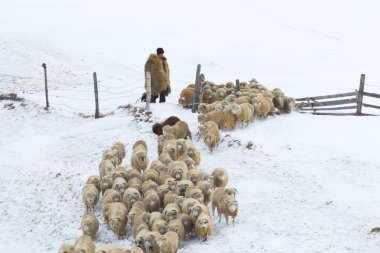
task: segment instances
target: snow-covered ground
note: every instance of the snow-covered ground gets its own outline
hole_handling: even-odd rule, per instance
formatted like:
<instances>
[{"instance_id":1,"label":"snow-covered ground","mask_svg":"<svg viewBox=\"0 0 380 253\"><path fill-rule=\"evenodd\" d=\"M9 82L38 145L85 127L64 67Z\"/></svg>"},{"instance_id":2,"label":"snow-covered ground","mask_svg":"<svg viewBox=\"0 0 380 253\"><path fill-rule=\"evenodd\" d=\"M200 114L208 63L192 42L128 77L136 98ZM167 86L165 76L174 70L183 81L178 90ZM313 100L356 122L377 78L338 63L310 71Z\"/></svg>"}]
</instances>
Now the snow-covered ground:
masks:
<instances>
[{"instance_id":1,"label":"snow-covered ground","mask_svg":"<svg viewBox=\"0 0 380 253\"><path fill-rule=\"evenodd\" d=\"M117 141L125 142L128 153L123 165L129 166L129 155L134 142L142 138L149 144L149 160L157 159L155 136L150 131L151 123L137 120L126 109L115 109L120 105L144 106L136 101L143 91L143 65L149 53L159 46L164 47L170 67L173 91L166 104L152 104L153 120L158 121L174 114L188 122L194 135L197 130L196 115L176 105L180 90L194 80L196 65L200 63L207 79L217 82L257 79L270 88L281 87L289 96L300 97L352 91L358 87L360 74L366 73L366 90L380 93L380 31L376 26L379 22L378 10L380 5L377 1L299 1L250 1L246 0L228 1L99 1L0 0L0 92L15 91L26 101L14 103L15 109L8 109L10 101L0 101L0 250L10 252L56 252L62 242L73 243L81 233L80 222L84 209L80 194L82 186L89 175L97 174L102 151ZM230 176L229 186L238 188L239 214L234 228L214 219L214 233L205 244L196 238L181 243L179 252L205 252L216 251L235 252L378 252L380 248L380 234L368 234L372 227L380 226L380 164L377 157L380 152L379 117L321 117L292 113L254 122L244 129L223 132L223 142L211 155L201 141L195 141L202 154L200 169L210 172L217 167L226 167ZM93 114L92 74L95 70L98 74L101 112L114 114L97 120L80 116ZM131 238L119 241L112 232L106 230L98 204L96 212L102 224L95 243L106 242L127 247L131 245ZM44 109L43 61L48 65L49 89L51 108L48 113Z\"/></svg>"}]
</instances>

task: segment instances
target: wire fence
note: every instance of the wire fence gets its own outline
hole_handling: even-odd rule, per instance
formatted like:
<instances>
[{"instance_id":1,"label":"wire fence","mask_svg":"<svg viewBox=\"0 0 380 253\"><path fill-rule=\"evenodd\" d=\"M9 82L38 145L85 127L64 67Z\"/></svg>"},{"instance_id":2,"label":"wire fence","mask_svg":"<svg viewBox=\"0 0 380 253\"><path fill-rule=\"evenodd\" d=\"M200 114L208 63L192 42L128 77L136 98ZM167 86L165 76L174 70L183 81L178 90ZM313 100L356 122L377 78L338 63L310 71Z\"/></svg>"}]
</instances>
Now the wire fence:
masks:
<instances>
[{"instance_id":1,"label":"wire fence","mask_svg":"<svg viewBox=\"0 0 380 253\"><path fill-rule=\"evenodd\" d=\"M77 113L84 112L88 112L93 110L95 101L95 97L94 82L82 81L84 82L77 82L70 77L71 81L66 81L58 80L55 76L47 79L49 105L67 108ZM106 106L100 107L100 111L114 110L118 108L123 100L128 101L135 104L139 103L141 96L145 91L145 78L140 78L132 81L125 81L120 78L117 82L123 82L123 85L101 85L109 82L115 83L116 80L104 80L100 79L97 81L98 85L99 103ZM45 97L45 81L43 75L40 77L6 74L0 73L0 92L30 94L41 93L41 104ZM171 80L171 83L185 83L189 84L194 82L182 80ZM172 85L171 88L172 92L180 92L182 88L177 88ZM143 72L131 68L127 68L143 75ZM136 86L139 82L141 85ZM115 102L113 106L112 100ZM5 83L6 85L1 85Z\"/></svg>"}]
</instances>

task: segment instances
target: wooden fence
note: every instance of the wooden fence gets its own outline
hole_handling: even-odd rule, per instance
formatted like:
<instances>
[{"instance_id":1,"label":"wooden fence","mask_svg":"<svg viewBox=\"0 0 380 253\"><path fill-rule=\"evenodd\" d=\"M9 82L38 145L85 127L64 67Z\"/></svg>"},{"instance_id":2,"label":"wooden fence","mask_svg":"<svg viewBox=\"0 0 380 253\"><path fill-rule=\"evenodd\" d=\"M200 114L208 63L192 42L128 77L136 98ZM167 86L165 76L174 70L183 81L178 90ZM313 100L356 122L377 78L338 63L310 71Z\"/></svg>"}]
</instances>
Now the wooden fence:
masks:
<instances>
[{"instance_id":1,"label":"wooden fence","mask_svg":"<svg viewBox=\"0 0 380 253\"><path fill-rule=\"evenodd\" d=\"M311 113L315 115L328 115L343 116L347 115L362 116L376 116L373 114L362 113L362 107L366 107L380 110L380 106L364 103L363 100L364 96L375 98L380 98L379 94L367 92L364 92L365 82L365 75L361 74L359 90L352 92L343 93L321 96L299 98L295 99L296 101L295 108L299 110L302 113ZM353 112L334 112L336 111L349 110L353 109ZM330 111L328 112L322 112L324 111ZM334 100L336 98L340 99Z\"/></svg>"}]
</instances>

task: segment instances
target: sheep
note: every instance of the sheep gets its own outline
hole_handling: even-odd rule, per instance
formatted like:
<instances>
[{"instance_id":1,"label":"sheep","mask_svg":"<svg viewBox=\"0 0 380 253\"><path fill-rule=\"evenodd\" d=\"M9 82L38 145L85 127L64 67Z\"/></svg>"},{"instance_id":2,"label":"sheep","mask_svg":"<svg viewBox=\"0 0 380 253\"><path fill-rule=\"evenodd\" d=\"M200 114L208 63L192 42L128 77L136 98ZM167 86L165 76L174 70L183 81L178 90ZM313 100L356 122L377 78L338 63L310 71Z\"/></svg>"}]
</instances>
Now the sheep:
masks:
<instances>
[{"instance_id":1,"label":"sheep","mask_svg":"<svg viewBox=\"0 0 380 253\"><path fill-rule=\"evenodd\" d=\"M145 229L149 229L149 228L148 224L150 215L149 214L145 212L140 212L142 213L136 213L135 217L134 215L134 220L132 224L132 234L133 238L137 238L136 237L140 231Z\"/></svg>"},{"instance_id":2,"label":"sheep","mask_svg":"<svg viewBox=\"0 0 380 253\"><path fill-rule=\"evenodd\" d=\"M101 177L96 175L91 175L93 176L89 176L86 182L86 184L91 184L95 185L99 192L101 191Z\"/></svg>"},{"instance_id":3,"label":"sheep","mask_svg":"<svg viewBox=\"0 0 380 253\"><path fill-rule=\"evenodd\" d=\"M222 88L218 88L216 91L217 97L219 101L225 100L223 99L225 98L227 94L226 93L226 89Z\"/></svg>"},{"instance_id":4,"label":"sheep","mask_svg":"<svg viewBox=\"0 0 380 253\"><path fill-rule=\"evenodd\" d=\"M157 219L153 222L152 227L152 231L154 231L160 233L161 235L166 233L167 231L168 225L167 221L161 218L160 218L158 219Z\"/></svg>"},{"instance_id":5,"label":"sheep","mask_svg":"<svg viewBox=\"0 0 380 253\"><path fill-rule=\"evenodd\" d=\"M164 184L168 186L171 191L176 191L177 186L177 182L176 179L171 176L171 173L169 178L168 176L164 181Z\"/></svg>"},{"instance_id":6,"label":"sheep","mask_svg":"<svg viewBox=\"0 0 380 253\"><path fill-rule=\"evenodd\" d=\"M213 178L214 187L224 187L227 185L228 181L228 174L226 170L222 168L217 168L213 170L211 174Z\"/></svg>"},{"instance_id":7,"label":"sheep","mask_svg":"<svg viewBox=\"0 0 380 253\"><path fill-rule=\"evenodd\" d=\"M268 98L264 97L257 97L252 100L255 114L262 117L267 118L268 113L273 113L274 116L277 111L277 110L274 106L272 101Z\"/></svg>"},{"instance_id":8,"label":"sheep","mask_svg":"<svg viewBox=\"0 0 380 253\"><path fill-rule=\"evenodd\" d=\"M124 250L126 251L124 252L122 253L145 253L143 249L139 247L133 247L129 249Z\"/></svg>"},{"instance_id":9,"label":"sheep","mask_svg":"<svg viewBox=\"0 0 380 253\"><path fill-rule=\"evenodd\" d=\"M142 213L146 212L146 206L144 202L140 201L136 201L132 206L133 207L127 209L130 210L128 214L128 218L129 222L133 225L135 216Z\"/></svg>"},{"instance_id":10,"label":"sheep","mask_svg":"<svg viewBox=\"0 0 380 253\"><path fill-rule=\"evenodd\" d=\"M172 192L168 192L164 197L163 203L163 207L165 207L170 203L174 203L172 202L174 198L178 196L178 194L175 194L177 193L171 191Z\"/></svg>"},{"instance_id":11,"label":"sheep","mask_svg":"<svg viewBox=\"0 0 380 253\"><path fill-rule=\"evenodd\" d=\"M116 202L115 203L111 203L107 209L106 216L106 220L108 220L108 225L111 230L116 234L117 234L119 239L126 234L126 225L128 221L128 210L126 206L122 203Z\"/></svg>"},{"instance_id":12,"label":"sheep","mask_svg":"<svg viewBox=\"0 0 380 253\"><path fill-rule=\"evenodd\" d=\"M167 166L171 163L172 163L174 159L173 159L169 153L165 152L164 154L164 152L159 156L159 160L164 164ZM175 148L173 148L171 153L175 155L172 156L176 156L175 152L176 154Z\"/></svg>"},{"instance_id":13,"label":"sheep","mask_svg":"<svg viewBox=\"0 0 380 253\"><path fill-rule=\"evenodd\" d=\"M149 181L146 181L142 184L141 189L142 194L146 194L144 193L149 190L154 190L156 191L159 185L155 182L151 180L147 180Z\"/></svg>"},{"instance_id":14,"label":"sheep","mask_svg":"<svg viewBox=\"0 0 380 253\"><path fill-rule=\"evenodd\" d=\"M293 109L295 102L294 98L286 96L283 97L284 103L284 107L283 112L288 113L290 113Z\"/></svg>"},{"instance_id":15,"label":"sheep","mask_svg":"<svg viewBox=\"0 0 380 253\"><path fill-rule=\"evenodd\" d=\"M115 142L111 147L112 150L116 151L116 153L118 157L119 164L121 164L122 160L125 158L126 154L125 145L123 143L119 142Z\"/></svg>"},{"instance_id":16,"label":"sheep","mask_svg":"<svg viewBox=\"0 0 380 253\"><path fill-rule=\"evenodd\" d=\"M103 199L102 211L103 217L106 217L106 213L108 208L111 203L120 202L121 202L121 196L119 192L115 190L111 189L107 189L104 194ZM107 219L106 222L108 222Z\"/></svg>"},{"instance_id":17,"label":"sheep","mask_svg":"<svg viewBox=\"0 0 380 253\"><path fill-rule=\"evenodd\" d=\"M188 175L187 179L191 181L194 185L196 185L198 181L197 179L200 172L199 170L192 170L188 172Z\"/></svg>"},{"instance_id":18,"label":"sheep","mask_svg":"<svg viewBox=\"0 0 380 253\"><path fill-rule=\"evenodd\" d=\"M185 198L193 198L197 199L200 203L204 203L204 196L202 190L201 190L196 186L191 186L187 188L185 194Z\"/></svg>"},{"instance_id":19,"label":"sheep","mask_svg":"<svg viewBox=\"0 0 380 253\"><path fill-rule=\"evenodd\" d=\"M74 246L69 244L62 244L59 249L58 252L59 253L74 253Z\"/></svg>"},{"instance_id":20,"label":"sheep","mask_svg":"<svg viewBox=\"0 0 380 253\"><path fill-rule=\"evenodd\" d=\"M149 219L148 224L151 230L152 228L153 230L153 223L157 220L162 219L162 213L157 211L153 212L151 212L150 215Z\"/></svg>"},{"instance_id":21,"label":"sheep","mask_svg":"<svg viewBox=\"0 0 380 253\"><path fill-rule=\"evenodd\" d=\"M168 222L173 219L176 219L178 214L181 212L180 208L177 204L173 203L170 203L166 205L162 213L162 218L166 220Z\"/></svg>"},{"instance_id":22,"label":"sheep","mask_svg":"<svg viewBox=\"0 0 380 253\"><path fill-rule=\"evenodd\" d=\"M76 241L74 245L74 253L95 253L95 246L90 236L86 235L81 235Z\"/></svg>"},{"instance_id":23,"label":"sheep","mask_svg":"<svg viewBox=\"0 0 380 253\"><path fill-rule=\"evenodd\" d=\"M180 156L185 154L187 150L186 140L184 139L178 139L177 141L176 139L176 143L175 146L176 144L177 155Z\"/></svg>"},{"instance_id":24,"label":"sheep","mask_svg":"<svg viewBox=\"0 0 380 253\"><path fill-rule=\"evenodd\" d=\"M204 114L202 114L198 115L198 122L201 124L203 124L207 122L208 121L213 121L218 125L219 129L224 129L224 117L223 112L219 111L211 111L211 112Z\"/></svg>"},{"instance_id":25,"label":"sheep","mask_svg":"<svg viewBox=\"0 0 380 253\"><path fill-rule=\"evenodd\" d=\"M159 182L157 183L161 186L164 185L166 180L170 178L172 179L172 177L170 173L169 172L164 174L159 176L159 180L158 180ZM168 187L170 186L168 185L167 185ZM174 180L175 182L175 179Z\"/></svg>"},{"instance_id":26,"label":"sheep","mask_svg":"<svg viewBox=\"0 0 380 253\"><path fill-rule=\"evenodd\" d=\"M229 130L230 129L234 129L236 125L236 119L235 115L230 112L230 110L223 110L222 114L223 114L224 121L223 122L223 127L220 129L225 129Z\"/></svg>"},{"instance_id":27,"label":"sheep","mask_svg":"<svg viewBox=\"0 0 380 253\"><path fill-rule=\"evenodd\" d=\"M160 233L154 231L150 231L148 232L147 232L144 238L144 242L146 253L159 253L159 247L157 244L156 240L159 235L160 237Z\"/></svg>"},{"instance_id":28,"label":"sheep","mask_svg":"<svg viewBox=\"0 0 380 253\"><path fill-rule=\"evenodd\" d=\"M201 160L201 156L199 150L193 145L187 148L187 155L191 158L193 159L195 166L198 166L200 164Z\"/></svg>"},{"instance_id":29,"label":"sheep","mask_svg":"<svg viewBox=\"0 0 380 253\"><path fill-rule=\"evenodd\" d=\"M179 243L179 239L178 235L175 232L169 231L163 235L157 236L157 244L159 248L159 253L176 253L178 249Z\"/></svg>"},{"instance_id":30,"label":"sheep","mask_svg":"<svg viewBox=\"0 0 380 253\"><path fill-rule=\"evenodd\" d=\"M150 212L157 211L160 209L161 203L160 197L158 196L157 192L153 190L150 190L146 192L144 196L144 200L143 200L146 205L147 211Z\"/></svg>"},{"instance_id":31,"label":"sheep","mask_svg":"<svg viewBox=\"0 0 380 253\"><path fill-rule=\"evenodd\" d=\"M135 169L131 168L133 169L127 169L125 176L125 178L127 181L128 182L133 178L137 178L141 179L142 178L141 173L139 170Z\"/></svg>"},{"instance_id":32,"label":"sheep","mask_svg":"<svg viewBox=\"0 0 380 253\"><path fill-rule=\"evenodd\" d=\"M134 177L132 178L128 181L127 188L134 188L141 192L142 184L142 180L140 178Z\"/></svg>"},{"instance_id":33,"label":"sheep","mask_svg":"<svg viewBox=\"0 0 380 253\"><path fill-rule=\"evenodd\" d=\"M111 161L114 166L117 167L119 165L119 161L118 156L115 150L110 149L107 149L103 152L102 156L102 160L107 160Z\"/></svg>"},{"instance_id":34,"label":"sheep","mask_svg":"<svg viewBox=\"0 0 380 253\"><path fill-rule=\"evenodd\" d=\"M173 134L169 133L165 133L157 138L158 145L157 149L158 153L159 156L163 151L165 146L169 144L169 145L175 143L176 138L175 137Z\"/></svg>"},{"instance_id":35,"label":"sheep","mask_svg":"<svg viewBox=\"0 0 380 253\"><path fill-rule=\"evenodd\" d=\"M192 220L192 219L188 214L184 213L180 213L179 215L178 213L178 219L180 220L184 227L185 231L185 236L189 235L192 231L193 231L194 227Z\"/></svg>"},{"instance_id":36,"label":"sheep","mask_svg":"<svg viewBox=\"0 0 380 253\"><path fill-rule=\"evenodd\" d=\"M197 178L198 183L200 181L207 181L211 183L212 185L214 184L213 181L213 177L209 174L203 171L200 171Z\"/></svg>"},{"instance_id":37,"label":"sheep","mask_svg":"<svg viewBox=\"0 0 380 253\"><path fill-rule=\"evenodd\" d=\"M124 178L124 180L128 172L127 169L121 166L120 166L118 167L117 167L113 174L113 179L116 179L118 177Z\"/></svg>"},{"instance_id":38,"label":"sheep","mask_svg":"<svg viewBox=\"0 0 380 253\"><path fill-rule=\"evenodd\" d=\"M163 202L164 197L169 191L170 193L170 190L168 186L166 185L160 185L158 188L157 192L160 198L160 201Z\"/></svg>"},{"instance_id":39,"label":"sheep","mask_svg":"<svg viewBox=\"0 0 380 253\"><path fill-rule=\"evenodd\" d=\"M212 188L213 186L210 182L206 181L200 181L196 184L203 193L204 199L204 203L206 206L210 203L211 199Z\"/></svg>"},{"instance_id":40,"label":"sheep","mask_svg":"<svg viewBox=\"0 0 380 253\"><path fill-rule=\"evenodd\" d=\"M114 251L115 247L115 246L109 244L105 244L101 243L103 244L98 245L96 249L96 253L111 253L113 249Z\"/></svg>"},{"instance_id":41,"label":"sheep","mask_svg":"<svg viewBox=\"0 0 380 253\"><path fill-rule=\"evenodd\" d=\"M212 121L209 121L207 125L207 131L205 135L204 136L204 142L211 152L212 152L215 147L218 146L220 141L221 137L219 130L219 129L216 123Z\"/></svg>"},{"instance_id":42,"label":"sheep","mask_svg":"<svg viewBox=\"0 0 380 253\"><path fill-rule=\"evenodd\" d=\"M219 224L221 221L222 214L225 216L226 222L228 226L228 217L231 216L233 221L233 227L235 223L235 219L238 213L238 203L235 198L226 194L219 200L217 209L219 218Z\"/></svg>"},{"instance_id":43,"label":"sheep","mask_svg":"<svg viewBox=\"0 0 380 253\"><path fill-rule=\"evenodd\" d=\"M199 204L199 201L197 199L191 198L186 198L183 202L181 210L183 214L184 213L188 214L190 213L191 209L195 204Z\"/></svg>"},{"instance_id":44,"label":"sheep","mask_svg":"<svg viewBox=\"0 0 380 253\"><path fill-rule=\"evenodd\" d=\"M99 228L99 222L95 215L92 213L87 213L82 217L81 226L82 230L84 235L88 235L94 238Z\"/></svg>"},{"instance_id":45,"label":"sheep","mask_svg":"<svg viewBox=\"0 0 380 253\"><path fill-rule=\"evenodd\" d=\"M215 89L212 87L213 88L204 91L203 94L203 99L204 103L209 104L210 104L214 103L218 101L218 96L215 91L217 90Z\"/></svg>"},{"instance_id":46,"label":"sheep","mask_svg":"<svg viewBox=\"0 0 380 253\"><path fill-rule=\"evenodd\" d=\"M127 188L124 193L123 196L122 202L125 204L128 209L128 210L132 210L131 209L134 204L135 203L141 200L141 195L139 191L135 188L131 187L132 188Z\"/></svg>"},{"instance_id":47,"label":"sheep","mask_svg":"<svg viewBox=\"0 0 380 253\"><path fill-rule=\"evenodd\" d=\"M180 120L178 117L174 116L170 116L170 117L163 121L164 122L158 123L153 124L152 129L153 133L159 136L163 134L162 129L163 127L167 125L172 126Z\"/></svg>"},{"instance_id":48,"label":"sheep","mask_svg":"<svg viewBox=\"0 0 380 253\"><path fill-rule=\"evenodd\" d=\"M99 165L99 174L102 178L107 175L112 177L114 172L116 169L114 165L111 161L107 160L102 160Z\"/></svg>"},{"instance_id":49,"label":"sheep","mask_svg":"<svg viewBox=\"0 0 380 253\"><path fill-rule=\"evenodd\" d=\"M210 213L207 207L202 203L195 203L190 209L188 214L192 217L193 221L196 221L197 217L202 213L204 213L210 215Z\"/></svg>"},{"instance_id":50,"label":"sheep","mask_svg":"<svg viewBox=\"0 0 380 253\"><path fill-rule=\"evenodd\" d=\"M179 100L178 101L179 105L180 105L185 108L188 107L192 106L193 95L194 93L194 88L188 87L190 88L185 88L185 89L181 91Z\"/></svg>"},{"instance_id":51,"label":"sheep","mask_svg":"<svg viewBox=\"0 0 380 253\"><path fill-rule=\"evenodd\" d=\"M157 163L156 161L156 166L153 166L154 170L158 172L159 176L168 172L169 170L168 166L162 163L161 161L157 160L156 159Z\"/></svg>"},{"instance_id":52,"label":"sheep","mask_svg":"<svg viewBox=\"0 0 380 253\"><path fill-rule=\"evenodd\" d=\"M185 163L181 161L173 161L169 166L169 172L173 178L175 178L176 181L181 181L179 180L187 179L187 175L188 171L186 163Z\"/></svg>"},{"instance_id":53,"label":"sheep","mask_svg":"<svg viewBox=\"0 0 380 253\"><path fill-rule=\"evenodd\" d=\"M201 103L198 106L198 112L201 114L205 114L207 113L215 110L215 106L220 103L222 102L218 101L211 104Z\"/></svg>"},{"instance_id":54,"label":"sheep","mask_svg":"<svg viewBox=\"0 0 380 253\"><path fill-rule=\"evenodd\" d=\"M142 229L136 236L134 239L135 244L142 249L144 249L145 251L144 238L149 231L150 233L150 230L146 229Z\"/></svg>"},{"instance_id":55,"label":"sheep","mask_svg":"<svg viewBox=\"0 0 380 253\"><path fill-rule=\"evenodd\" d=\"M201 213L198 217L195 223L194 227L195 231L198 236L203 238L203 242L205 242L207 240L207 236L209 236L211 235L213 231L211 217L208 215L204 213Z\"/></svg>"},{"instance_id":56,"label":"sheep","mask_svg":"<svg viewBox=\"0 0 380 253\"><path fill-rule=\"evenodd\" d=\"M152 169L147 169L149 170L145 170L142 176L142 181L145 182L151 180L157 183L158 181L159 174L156 170Z\"/></svg>"},{"instance_id":57,"label":"sheep","mask_svg":"<svg viewBox=\"0 0 380 253\"><path fill-rule=\"evenodd\" d=\"M147 146L145 142L142 140L138 140L133 146L132 150L131 163L133 168L139 170L139 171L143 171L147 168L148 164L147 150Z\"/></svg>"},{"instance_id":58,"label":"sheep","mask_svg":"<svg viewBox=\"0 0 380 253\"><path fill-rule=\"evenodd\" d=\"M180 195L176 196L172 199L172 203L177 204L181 209L182 211L183 200L184 202L185 198L184 196L178 196Z\"/></svg>"},{"instance_id":59,"label":"sheep","mask_svg":"<svg viewBox=\"0 0 380 253\"><path fill-rule=\"evenodd\" d=\"M184 226L181 221L181 220L177 218L177 219L170 220L168 224L168 231L170 231L175 232L178 236L180 241L182 241L185 237L185 230Z\"/></svg>"},{"instance_id":60,"label":"sheep","mask_svg":"<svg viewBox=\"0 0 380 253\"><path fill-rule=\"evenodd\" d=\"M185 193L188 187L193 186L195 185L189 180L180 180L182 181L178 181L177 185L177 189L176 190L177 194L181 196L185 196Z\"/></svg>"},{"instance_id":61,"label":"sheep","mask_svg":"<svg viewBox=\"0 0 380 253\"><path fill-rule=\"evenodd\" d=\"M171 126L167 125L163 127L163 133L169 133L174 135L176 139L184 138L185 139L187 138L192 139L192 136L187 123L184 121L179 121L173 126Z\"/></svg>"},{"instance_id":62,"label":"sheep","mask_svg":"<svg viewBox=\"0 0 380 253\"><path fill-rule=\"evenodd\" d=\"M235 115L236 116L236 120L237 122L241 122L244 127L244 123L247 123L247 126L249 122L253 121L254 117L254 110L253 106L250 103L246 102L248 103L243 103L239 105L237 104L232 104L230 108L231 113Z\"/></svg>"},{"instance_id":63,"label":"sheep","mask_svg":"<svg viewBox=\"0 0 380 253\"><path fill-rule=\"evenodd\" d=\"M95 206L98 202L99 198L99 191L95 185L91 184L85 184L82 189L82 193L83 201L86 207L86 211L89 212L93 212L93 210Z\"/></svg>"},{"instance_id":64,"label":"sheep","mask_svg":"<svg viewBox=\"0 0 380 253\"><path fill-rule=\"evenodd\" d=\"M219 187L215 189L212 195L212 199L211 204L213 216L215 213L215 208L218 208L218 204L224 195L227 195L235 197L237 192L236 188L229 188Z\"/></svg>"},{"instance_id":65,"label":"sheep","mask_svg":"<svg viewBox=\"0 0 380 253\"><path fill-rule=\"evenodd\" d=\"M112 189L116 190L117 191L121 194L122 197L125 191L128 187L127 185L127 181L122 177L118 177L116 178L115 178L113 182Z\"/></svg>"}]
</instances>

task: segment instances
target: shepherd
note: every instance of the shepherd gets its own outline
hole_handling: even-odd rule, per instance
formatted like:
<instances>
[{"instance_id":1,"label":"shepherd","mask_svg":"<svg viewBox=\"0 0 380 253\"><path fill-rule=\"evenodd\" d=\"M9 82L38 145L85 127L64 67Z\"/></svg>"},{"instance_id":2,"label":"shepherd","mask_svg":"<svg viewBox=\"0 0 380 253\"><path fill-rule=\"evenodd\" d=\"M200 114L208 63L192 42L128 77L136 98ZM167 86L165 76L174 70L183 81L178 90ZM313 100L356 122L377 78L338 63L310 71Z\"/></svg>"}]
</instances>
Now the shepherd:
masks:
<instances>
[{"instance_id":1,"label":"shepherd","mask_svg":"<svg viewBox=\"0 0 380 253\"><path fill-rule=\"evenodd\" d=\"M169 69L166 57L164 57L164 52L163 48L157 48L155 53L150 54L145 64L145 73L150 71L151 79L151 103L156 103L156 100L159 96L159 102L163 104L166 100L166 96L168 96L171 92L169 76ZM146 102L146 93L144 93L141 100Z\"/></svg>"}]
</instances>

